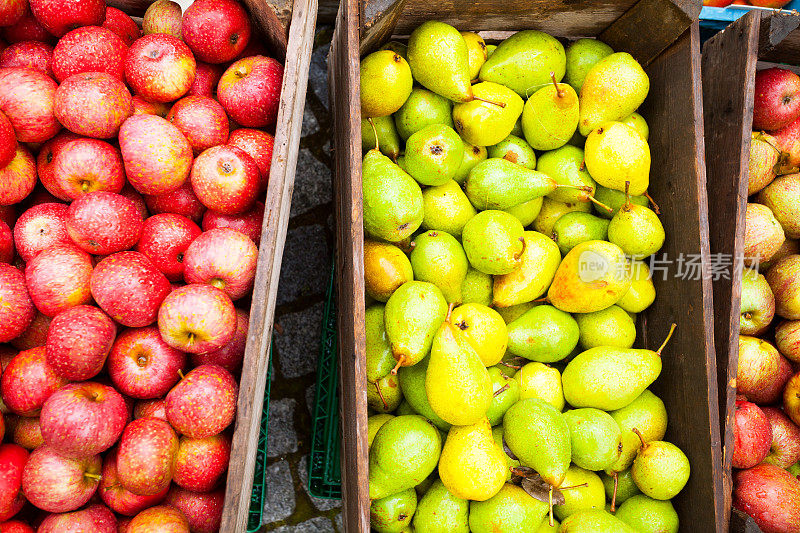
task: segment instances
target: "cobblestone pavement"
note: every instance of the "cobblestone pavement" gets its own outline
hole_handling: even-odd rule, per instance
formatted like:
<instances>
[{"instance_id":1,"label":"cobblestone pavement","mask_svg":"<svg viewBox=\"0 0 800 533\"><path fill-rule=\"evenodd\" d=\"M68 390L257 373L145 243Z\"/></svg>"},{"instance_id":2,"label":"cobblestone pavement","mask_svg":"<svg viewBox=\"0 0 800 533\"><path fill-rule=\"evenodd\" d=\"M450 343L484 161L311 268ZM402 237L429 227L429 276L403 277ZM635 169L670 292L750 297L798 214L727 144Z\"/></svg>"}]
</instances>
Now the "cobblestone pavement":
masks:
<instances>
[{"instance_id":1,"label":"cobblestone pavement","mask_svg":"<svg viewBox=\"0 0 800 533\"><path fill-rule=\"evenodd\" d=\"M267 485L262 530L278 533L325 533L342 532L340 501L314 498L307 491L307 467L311 444L311 424L324 295L329 279L334 240L332 210L330 139L330 123L327 88L327 57L332 29L323 26L317 32L310 73L303 127L303 137L298 160L290 219L281 272L275 321L282 333L276 331L273 349L273 374L268 435Z\"/></svg>"}]
</instances>

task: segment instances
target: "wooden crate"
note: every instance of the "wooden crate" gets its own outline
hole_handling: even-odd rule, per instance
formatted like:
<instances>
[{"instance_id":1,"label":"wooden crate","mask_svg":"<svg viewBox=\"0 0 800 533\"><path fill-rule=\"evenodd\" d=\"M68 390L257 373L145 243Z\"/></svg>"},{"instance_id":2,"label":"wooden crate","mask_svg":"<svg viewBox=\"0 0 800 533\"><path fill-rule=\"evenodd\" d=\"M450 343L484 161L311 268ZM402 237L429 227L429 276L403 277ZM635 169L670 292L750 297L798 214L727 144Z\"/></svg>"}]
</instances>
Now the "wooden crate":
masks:
<instances>
[{"instance_id":1,"label":"wooden crate","mask_svg":"<svg viewBox=\"0 0 800 533\"><path fill-rule=\"evenodd\" d=\"M800 64L800 15L772 15L753 10L705 43L702 56L703 97L707 154L707 189L712 192L709 207L710 242L712 253L737 258L743 255L745 216L747 200L748 164L752 123L755 72L759 61L789 64L791 68ZM736 395L735 382L738 364L739 313L741 297L741 270L733 269L730 277L714 281L715 344L717 348L718 384L723 442L723 477L726 514L731 508L734 404Z\"/></svg>"},{"instance_id":2,"label":"wooden crate","mask_svg":"<svg viewBox=\"0 0 800 533\"><path fill-rule=\"evenodd\" d=\"M269 361L269 351L280 270L290 211L311 54L314 40L317 6L317 0L244 0L245 5L259 30L253 34L253 39L262 39L274 56L284 61L284 75L275 135L272 161L250 315L249 331L239 387L239 393L220 533L240 533L246 530ZM152 0L115 0L108 3L136 16L141 16Z\"/></svg>"},{"instance_id":3,"label":"wooden crate","mask_svg":"<svg viewBox=\"0 0 800 533\"><path fill-rule=\"evenodd\" d=\"M343 430L342 475L346 531L369 532L367 417L365 353L359 73L359 55L373 49L394 35L405 35L426 19L444 20L461 30L490 31L496 36L507 35L510 30L537 28L561 37L597 36L618 51L629 51L645 66L651 82L650 94L641 111L649 122L652 159L650 192L659 203L667 238L662 251L674 260L682 253L709 259L709 239L701 100L699 31L697 23L701 0L642 0L602 1L539 0L499 2L488 0L453 0L444 4L415 0L375 0L363 6L356 0L341 1L329 68L332 107L335 127L335 204L338 228L337 247L341 411ZM703 261L701 276L686 280L676 278L676 265L671 265L666 279L655 279L658 296L654 305L641 315L640 338L644 346L657 347L673 321L679 325L663 359L664 369L654 388L667 405L670 419L667 438L687 452L693 470L688 484L674 502L686 531L719 532L728 530L723 499L716 362L714 348L711 285L707 261Z\"/></svg>"}]
</instances>

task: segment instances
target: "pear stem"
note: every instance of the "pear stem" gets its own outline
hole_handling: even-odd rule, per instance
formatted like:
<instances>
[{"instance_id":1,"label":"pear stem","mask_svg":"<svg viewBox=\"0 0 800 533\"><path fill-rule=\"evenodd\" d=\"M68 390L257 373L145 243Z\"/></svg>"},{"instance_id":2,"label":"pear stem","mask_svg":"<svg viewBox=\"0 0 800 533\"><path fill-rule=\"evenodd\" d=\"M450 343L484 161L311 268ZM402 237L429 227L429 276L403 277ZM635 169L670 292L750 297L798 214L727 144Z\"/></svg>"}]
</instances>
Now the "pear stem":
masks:
<instances>
[{"instance_id":1,"label":"pear stem","mask_svg":"<svg viewBox=\"0 0 800 533\"><path fill-rule=\"evenodd\" d=\"M646 190L644 194L644 195L649 201L652 205L653 207L653 211L658 215L662 214L658 205L649 194Z\"/></svg>"},{"instance_id":2,"label":"pear stem","mask_svg":"<svg viewBox=\"0 0 800 533\"><path fill-rule=\"evenodd\" d=\"M601 202L595 198L591 195L590 196L589 194L588 199L596 205L606 210L610 213L614 210L609 206Z\"/></svg>"},{"instance_id":3,"label":"pear stem","mask_svg":"<svg viewBox=\"0 0 800 533\"><path fill-rule=\"evenodd\" d=\"M618 473L613 471L612 475L614 483L614 485L610 510L613 514L616 510L615 503L616 505L616 500L618 488Z\"/></svg>"},{"instance_id":4,"label":"pear stem","mask_svg":"<svg viewBox=\"0 0 800 533\"><path fill-rule=\"evenodd\" d=\"M497 397L498 396L510 388L508 384L505 384L499 389L493 393L493 397Z\"/></svg>"},{"instance_id":5,"label":"pear stem","mask_svg":"<svg viewBox=\"0 0 800 533\"><path fill-rule=\"evenodd\" d=\"M642 444L642 448L646 447L646 443L641 432L635 427L630 430L633 432L638 436Z\"/></svg>"},{"instance_id":6,"label":"pear stem","mask_svg":"<svg viewBox=\"0 0 800 533\"><path fill-rule=\"evenodd\" d=\"M630 182L626 180L625 185L625 202L622 208L625 212L630 211L631 203L630 193L629 190Z\"/></svg>"},{"instance_id":7,"label":"pear stem","mask_svg":"<svg viewBox=\"0 0 800 533\"><path fill-rule=\"evenodd\" d=\"M473 95L473 100L477 100L503 108L507 107L505 102L496 102L491 100L476 96Z\"/></svg>"},{"instance_id":8,"label":"pear stem","mask_svg":"<svg viewBox=\"0 0 800 533\"><path fill-rule=\"evenodd\" d=\"M553 487L551 486L549 490L549 526L553 527L554 525L553 510Z\"/></svg>"},{"instance_id":9,"label":"pear stem","mask_svg":"<svg viewBox=\"0 0 800 533\"><path fill-rule=\"evenodd\" d=\"M375 142L376 146L375 149L380 152L379 141L379 140L376 127L373 121L372 117L370 117L367 119L373 131L375 138Z\"/></svg>"},{"instance_id":10,"label":"pear stem","mask_svg":"<svg viewBox=\"0 0 800 533\"><path fill-rule=\"evenodd\" d=\"M520 366L516 366L504 361L501 361L500 364L502 364L502 365L512 369L518 370L522 367Z\"/></svg>"},{"instance_id":11,"label":"pear stem","mask_svg":"<svg viewBox=\"0 0 800 533\"><path fill-rule=\"evenodd\" d=\"M664 341L663 341L661 345L656 352L660 357L662 351L665 347L673 334L678 324L672 323L668 334Z\"/></svg>"},{"instance_id":12,"label":"pear stem","mask_svg":"<svg viewBox=\"0 0 800 533\"><path fill-rule=\"evenodd\" d=\"M559 86L557 81L555 77L555 73L551 70L550 75L551 79L556 89L556 93L558 98L563 98L564 96L564 92Z\"/></svg>"},{"instance_id":13,"label":"pear stem","mask_svg":"<svg viewBox=\"0 0 800 533\"><path fill-rule=\"evenodd\" d=\"M405 356L404 354L399 357L395 366L391 371L392 376L393 375L397 375L398 370L403 364L406 358L406 354Z\"/></svg>"},{"instance_id":14,"label":"pear stem","mask_svg":"<svg viewBox=\"0 0 800 533\"><path fill-rule=\"evenodd\" d=\"M455 302L451 302L448 307L447 316L446 314L445 322L450 323L451 315L455 305Z\"/></svg>"},{"instance_id":15,"label":"pear stem","mask_svg":"<svg viewBox=\"0 0 800 533\"><path fill-rule=\"evenodd\" d=\"M540 303L549 303L549 300L547 296L533 300L533 302Z\"/></svg>"},{"instance_id":16,"label":"pear stem","mask_svg":"<svg viewBox=\"0 0 800 533\"><path fill-rule=\"evenodd\" d=\"M588 487L588 482L587 482L580 484L571 486L563 487L559 487L560 492L561 491L568 490L577 488Z\"/></svg>"},{"instance_id":17,"label":"pear stem","mask_svg":"<svg viewBox=\"0 0 800 533\"><path fill-rule=\"evenodd\" d=\"M374 384L378 393L379 396L383 404L384 408L384 409L388 411L388 404L385 399L382 393L380 386L377 381Z\"/></svg>"}]
</instances>

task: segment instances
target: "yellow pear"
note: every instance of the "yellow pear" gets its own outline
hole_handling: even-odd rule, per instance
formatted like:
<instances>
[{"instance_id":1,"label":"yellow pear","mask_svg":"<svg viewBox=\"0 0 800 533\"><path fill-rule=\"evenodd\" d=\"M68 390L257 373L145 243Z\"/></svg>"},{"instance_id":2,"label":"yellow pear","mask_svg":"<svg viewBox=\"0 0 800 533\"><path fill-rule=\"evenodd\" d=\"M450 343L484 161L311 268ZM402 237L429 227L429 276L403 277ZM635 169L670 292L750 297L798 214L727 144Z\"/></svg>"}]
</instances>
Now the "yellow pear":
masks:
<instances>
[{"instance_id":1,"label":"yellow pear","mask_svg":"<svg viewBox=\"0 0 800 533\"><path fill-rule=\"evenodd\" d=\"M496 311L484 305L475 303L466 303L454 309L451 316L451 323L456 326L462 335L476 352L486 367L493 366L500 362L506 350L508 337L507 328L502 316Z\"/></svg>"},{"instance_id":2,"label":"yellow pear","mask_svg":"<svg viewBox=\"0 0 800 533\"><path fill-rule=\"evenodd\" d=\"M558 369L539 362L531 362L521 368L514 377L520 385L520 400L530 398L537 398L550 404L560 411L564 409L565 401L560 373Z\"/></svg>"},{"instance_id":3,"label":"yellow pear","mask_svg":"<svg viewBox=\"0 0 800 533\"><path fill-rule=\"evenodd\" d=\"M551 239L536 231L525 231L523 235L524 245L520 267L508 274L495 276L493 284L493 306L498 307L508 307L532 301L544 294L552 281L561 259L561 255L557 244Z\"/></svg>"},{"instance_id":4,"label":"yellow pear","mask_svg":"<svg viewBox=\"0 0 800 533\"><path fill-rule=\"evenodd\" d=\"M649 175L651 158L648 144L634 128L620 122L607 122L589 132L586 142L584 152L586 168L597 183L613 190L625 191L626 181L630 184L629 193L635 196L645 194L649 185Z\"/></svg>"},{"instance_id":5,"label":"yellow pear","mask_svg":"<svg viewBox=\"0 0 800 533\"><path fill-rule=\"evenodd\" d=\"M484 417L474 424L463 426L453 426L448 433L440 458L438 471L441 481L450 492L457 497L474 501L485 501L498 493L505 483L507 463L499 446L494 441L488 418Z\"/></svg>"},{"instance_id":6,"label":"yellow pear","mask_svg":"<svg viewBox=\"0 0 800 533\"><path fill-rule=\"evenodd\" d=\"M635 260L632 264L632 281L629 289L617 303L618 306L630 313L637 313L641 312L651 305L655 299L656 293L648 265L641 261Z\"/></svg>"},{"instance_id":7,"label":"yellow pear","mask_svg":"<svg viewBox=\"0 0 800 533\"><path fill-rule=\"evenodd\" d=\"M364 266L365 288L367 295L381 302L386 302L395 290L406 282L414 279L412 267L409 259L401 249L392 244L365 239L364 244Z\"/></svg>"}]
</instances>

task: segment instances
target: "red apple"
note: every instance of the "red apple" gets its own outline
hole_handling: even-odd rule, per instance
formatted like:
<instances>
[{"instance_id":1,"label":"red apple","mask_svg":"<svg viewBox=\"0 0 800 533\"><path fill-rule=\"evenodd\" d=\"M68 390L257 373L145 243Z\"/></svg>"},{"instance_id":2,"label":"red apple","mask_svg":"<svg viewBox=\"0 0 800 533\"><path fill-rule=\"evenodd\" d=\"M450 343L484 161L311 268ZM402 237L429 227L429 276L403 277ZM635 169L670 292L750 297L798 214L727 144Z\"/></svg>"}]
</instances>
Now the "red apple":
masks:
<instances>
[{"instance_id":1,"label":"red apple","mask_svg":"<svg viewBox=\"0 0 800 533\"><path fill-rule=\"evenodd\" d=\"M229 297L222 291L209 285L191 284L172 291L164 300L158 314L158 327L165 342L176 349L191 353L203 353L217 350L231 341L236 329L236 316L234 307Z\"/></svg>"},{"instance_id":2,"label":"red apple","mask_svg":"<svg viewBox=\"0 0 800 533\"><path fill-rule=\"evenodd\" d=\"M20 202L31 194L36 184L36 163L28 149L17 143L14 157L8 165L0 169L0 205L8 205ZM2 69L0 69L0 76L2 76Z\"/></svg>"},{"instance_id":3,"label":"red apple","mask_svg":"<svg viewBox=\"0 0 800 533\"><path fill-rule=\"evenodd\" d=\"M0 70L0 110L7 115L13 125L18 141L23 142L43 142L51 138L62 128L54 113L55 99L57 84L47 75L39 71L26 68L15 67Z\"/></svg>"},{"instance_id":4,"label":"red apple","mask_svg":"<svg viewBox=\"0 0 800 533\"><path fill-rule=\"evenodd\" d=\"M775 297L776 314L784 318L793 320L800 319L800 269L800 255L789 255L776 263L770 268L765 277L770 286Z\"/></svg>"},{"instance_id":5,"label":"red apple","mask_svg":"<svg viewBox=\"0 0 800 533\"><path fill-rule=\"evenodd\" d=\"M188 522L182 512L174 507L167 505L159 505L161 506L152 507L141 512L133 518L128 527L127 533L189 533L190 531Z\"/></svg>"},{"instance_id":6,"label":"red apple","mask_svg":"<svg viewBox=\"0 0 800 533\"><path fill-rule=\"evenodd\" d=\"M216 488L227 469L230 456L231 445L230 438L222 433L211 437L201 438L181 437L180 442L173 481L182 488L196 492L208 492Z\"/></svg>"},{"instance_id":7,"label":"red apple","mask_svg":"<svg viewBox=\"0 0 800 533\"><path fill-rule=\"evenodd\" d=\"M146 35L135 42L129 49L125 67L126 79L134 92L150 100L160 102L170 102L178 99L187 93L194 79L196 66L195 60L189 47L180 39L166 34L159 33Z\"/></svg>"},{"instance_id":8,"label":"red apple","mask_svg":"<svg viewBox=\"0 0 800 533\"><path fill-rule=\"evenodd\" d=\"M66 384L67 380L57 374L53 368L47 363L45 347L41 346L30 350L23 351L16 355L7 366L0 379L0 390L5 405L12 411L22 416L38 416L41 408L47 399L55 392Z\"/></svg>"},{"instance_id":9,"label":"red apple","mask_svg":"<svg viewBox=\"0 0 800 533\"><path fill-rule=\"evenodd\" d=\"M779 323L775 330L775 342L779 352L791 361L796 363L800 361L800 320L786 320Z\"/></svg>"},{"instance_id":10,"label":"red apple","mask_svg":"<svg viewBox=\"0 0 800 533\"><path fill-rule=\"evenodd\" d=\"M11 0L3 3L0 7L0 26L12 26L19 22L22 17L26 12L27 4L26 0Z\"/></svg>"},{"instance_id":11,"label":"red apple","mask_svg":"<svg viewBox=\"0 0 800 533\"><path fill-rule=\"evenodd\" d=\"M261 192L266 191L268 185L274 142L274 138L271 134L259 130L243 128L232 131L227 143L241 149L248 153L255 161L259 169L260 181L259 189Z\"/></svg>"},{"instance_id":12,"label":"red apple","mask_svg":"<svg viewBox=\"0 0 800 533\"><path fill-rule=\"evenodd\" d=\"M37 157L37 170L39 178L46 189L58 199L65 200L69 199L65 192L60 190L56 184L53 170L55 158L60 150L67 144L74 140L83 138L67 130L63 130L43 145Z\"/></svg>"},{"instance_id":13,"label":"red apple","mask_svg":"<svg viewBox=\"0 0 800 533\"><path fill-rule=\"evenodd\" d=\"M221 289L234 301L246 295L253 287L258 257L258 250L253 242L245 235L235 230L227 228L211 229L203 233L193 241L186 251L184 262L185 266L184 277L188 283L206 283Z\"/></svg>"},{"instance_id":14,"label":"red apple","mask_svg":"<svg viewBox=\"0 0 800 533\"><path fill-rule=\"evenodd\" d=\"M144 199L148 208L153 214L166 213L171 213L181 215L191 220L196 223L200 222L206 210L205 206L201 203L195 194L190 183L188 181L173 191L164 194L154 195L146 195Z\"/></svg>"},{"instance_id":15,"label":"red apple","mask_svg":"<svg viewBox=\"0 0 800 533\"><path fill-rule=\"evenodd\" d=\"M763 333L769 326L775 314L775 299L771 289L764 276L753 270L744 269L742 277L741 288L740 327L740 334L757 336Z\"/></svg>"},{"instance_id":16,"label":"red apple","mask_svg":"<svg viewBox=\"0 0 800 533\"><path fill-rule=\"evenodd\" d=\"M119 518L118 523L118 528L117 533L127 533L129 532L130 522L133 520L130 518Z\"/></svg>"},{"instance_id":17,"label":"red apple","mask_svg":"<svg viewBox=\"0 0 800 533\"><path fill-rule=\"evenodd\" d=\"M791 365L769 342L753 337L741 335L739 339L739 358L737 374L737 392L746 396L748 400L760 405L770 405L779 399L784 386L792 373Z\"/></svg>"},{"instance_id":18,"label":"red apple","mask_svg":"<svg viewBox=\"0 0 800 533\"><path fill-rule=\"evenodd\" d=\"M258 195L259 173L256 163L246 152L233 146L226 145L210 148L199 155L192 166L190 178L193 189L199 200L208 208L224 214L241 214L252 207Z\"/></svg>"},{"instance_id":19,"label":"red apple","mask_svg":"<svg viewBox=\"0 0 800 533\"><path fill-rule=\"evenodd\" d=\"M236 60L248 57L259 55L268 55L269 51L265 45L261 41L251 39L247 45L242 51L235 59Z\"/></svg>"},{"instance_id":20,"label":"red apple","mask_svg":"<svg viewBox=\"0 0 800 533\"><path fill-rule=\"evenodd\" d=\"M788 468L800 459L800 430L780 409L772 407L765 407L761 409L771 425L772 431L772 435L771 452L764 461L783 468Z\"/></svg>"},{"instance_id":21,"label":"red apple","mask_svg":"<svg viewBox=\"0 0 800 533\"><path fill-rule=\"evenodd\" d=\"M773 437L769 420L759 407L750 402L740 400L736 402L734 429L734 449L732 457L732 467L737 468L749 468L761 462L769 455Z\"/></svg>"},{"instance_id":22,"label":"red apple","mask_svg":"<svg viewBox=\"0 0 800 533\"><path fill-rule=\"evenodd\" d=\"M129 46L142 35L141 31L135 21L129 16L119 9L110 6L106 8L106 16L102 26L107 29L113 32L128 46Z\"/></svg>"},{"instance_id":23,"label":"red apple","mask_svg":"<svg viewBox=\"0 0 800 533\"><path fill-rule=\"evenodd\" d=\"M89 284L93 269L91 256L71 243L67 245L59 244L51 246L40 252L27 263L25 271L26 282L31 299L39 311L48 316L52 317L66 309L89 302L92 297Z\"/></svg>"},{"instance_id":24,"label":"red apple","mask_svg":"<svg viewBox=\"0 0 800 533\"><path fill-rule=\"evenodd\" d=\"M97 504L93 504L81 510L69 513L51 514L44 519L38 529L37 533L117 533L117 521L114 515L107 507Z\"/></svg>"},{"instance_id":25,"label":"red apple","mask_svg":"<svg viewBox=\"0 0 800 533\"><path fill-rule=\"evenodd\" d=\"M171 281L179 281L183 279L184 267L184 254L189 246L201 233L200 228L193 222L184 216L167 213L163 213L152 216L145 221L140 241L137 245L136 250L146 255L161 272Z\"/></svg>"},{"instance_id":26,"label":"red apple","mask_svg":"<svg viewBox=\"0 0 800 533\"><path fill-rule=\"evenodd\" d=\"M800 425L800 372L798 372L789 379L783 392L783 406L785 414L797 425Z\"/></svg>"},{"instance_id":27,"label":"red apple","mask_svg":"<svg viewBox=\"0 0 800 533\"><path fill-rule=\"evenodd\" d=\"M137 495L124 488L119 480L117 473L117 450L113 449L106 457L103 464L101 482L98 492L104 503L115 512L127 516L132 516L149 507L159 504L166 496L168 488L157 494L148 496Z\"/></svg>"},{"instance_id":28,"label":"red apple","mask_svg":"<svg viewBox=\"0 0 800 533\"><path fill-rule=\"evenodd\" d=\"M189 372L166 396L166 412L169 423L183 435L194 438L204 438L219 434L234 421L238 391L236 382L229 372L223 368L215 365L201 365Z\"/></svg>"},{"instance_id":29,"label":"red apple","mask_svg":"<svg viewBox=\"0 0 800 533\"><path fill-rule=\"evenodd\" d=\"M19 418L13 430L13 442L29 450L33 450L43 445L44 441L41 432L41 428L38 417L19 417Z\"/></svg>"},{"instance_id":30,"label":"red apple","mask_svg":"<svg viewBox=\"0 0 800 533\"><path fill-rule=\"evenodd\" d=\"M0 68L22 67L37 70L53 78L51 67L51 63L53 52L53 47L46 43L35 41L23 41L18 43L14 43L10 45L0 53Z\"/></svg>"},{"instance_id":31,"label":"red apple","mask_svg":"<svg viewBox=\"0 0 800 533\"><path fill-rule=\"evenodd\" d=\"M33 320L26 330L19 336L11 341L12 345L19 350L26 350L45 345L50 324L52 319L41 313L37 312Z\"/></svg>"},{"instance_id":32,"label":"red apple","mask_svg":"<svg viewBox=\"0 0 800 533\"><path fill-rule=\"evenodd\" d=\"M144 34L155 34L160 33L169 35L181 39L182 10L179 4L170 0L156 0L146 10L143 18L142 27Z\"/></svg>"},{"instance_id":33,"label":"red apple","mask_svg":"<svg viewBox=\"0 0 800 533\"><path fill-rule=\"evenodd\" d=\"M95 255L106 255L132 248L138 241L141 235L143 223L141 216L132 201L118 194L104 191L95 191L82 194L69 206L65 223L68 233L77 246L86 251Z\"/></svg>"},{"instance_id":34,"label":"red apple","mask_svg":"<svg viewBox=\"0 0 800 533\"><path fill-rule=\"evenodd\" d=\"M69 130L80 135L98 138L111 138L117 136L121 126L131 114L131 95L124 83L118 77L104 72L83 72L69 77L62 82L55 94L55 116Z\"/></svg>"},{"instance_id":35,"label":"red apple","mask_svg":"<svg viewBox=\"0 0 800 533\"><path fill-rule=\"evenodd\" d=\"M16 520L0 523L0 533L36 533L36 531L24 522Z\"/></svg>"},{"instance_id":36,"label":"red apple","mask_svg":"<svg viewBox=\"0 0 800 533\"><path fill-rule=\"evenodd\" d=\"M221 78L217 90L217 96L226 111L233 120L245 127L269 127L274 126L276 122L283 75L283 66L274 59L262 56L254 56L236 61L225 72Z\"/></svg>"},{"instance_id":37,"label":"red apple","mask_svg":"<svg viewBox=\"0 0 800 533\"><path fill-rule=\"evenodd\" d=\"M118 193L132 201L143 219L146 220L149 216L149 212L143 196L126 182L125 187Z\"/></svg>"},{"instance_id":38,"label":"red apple","mask_svg":"<svg viewBox=\"0 0 800 533\"><path fill-rule=\"evenodd\" d=\"M71 31L61 38L53 51L52 62L52 71L58 81L62 82L72 75L89 72L104 72L112 75L122 80L124 76L125 60L127 53L128 47L114 32L99 26L86 26Z\"/></svg>"},{"instance_id":39,"label":"red apple","mask_svg":"<svg viewBox=\"0 0 800 533\"><path fill-rule=\"evenodd\" d=\"M48 331L46 349L48 363L60 375L72 381L80 381L90 379L99 374L110 351L116 335L116 325L104 312L93 306L81 305L63 311L54 317Z\"/></svg>"},{"instance_id":40,"label":"red apple","mask_svg":"<svg viewBox=\"0 0 800 533\"><path fill-rule=\"evenodd\" d=\"M14 258L14 239L12 231L6 223L0 220L0 263L11 263Z\"/></svg>"},{"instance_id":41,"label":"red apple","mask_svg":"<svg viewBox=\"0 0 800 533\"><path fill-rule=\"evenodd\" d=\"M239 3L234 0L196 0L189 7L183 17L182 30L182 37L200 61L215 64L224 63L232 60L237 57L249 42L251 31L249 16Z\"/></svg>"},{"instance_id":42,"label":"red apple","mask_svg":"<svg viewBox=\"0 0 800 533\"><path fill-rule=\"evenodd\" d=\"M63 457L50 447L45 444L32 452L23 470L22 483L22 491L31 503L42 510L53 513L61 513L75 510L86 504L95 492L99 484L102 462L100 457L96 455L77 459Z\"/></svg>"},{"instance_id":43,"label":"red apple","mask_svg":"<svg viewBox=\"0 0 800 533\"><path fill-rule=\"evenodd\" d=\"M17 215L16 208L12 205L10 206L0 206L0 219L4 222L11 228L13 228L17 219Z\"/></svg>"},{"instance_id":44,"label":"red apple","mask_svg":"<svg viewBox=\"0 0 800 533\"><path fill-rule=\"evenodd\" d=\"M70 458L83 458L99 454L109 449L119 438L127 422L128 413L124 398L113 388L102 384L89 381L69 384L52 394L45 402L40 414L40 427L45 444L60 455Z\"/></svg>"},{"instance_id":45,"label":"red apple","mask_svg":"<svg viewBox=\"0 0 800 533\"><path fill-rule=\"evenodd\" d=\"M123 487L137 495L148 496L160 494L168 487L173 477L179 442L175 433L167 422L153 418L144 418L130 422L124 431L119 444L117 459L117 476Z\"/></svg>"},{"instance_id":46,"label":"red apple","mask_svg":"<svg viewBox=\"0 0 800 533\"><path fill-rule=\"evenodd\" d=\"M800 482L786 471L771 464L761 464L749 469L734 473L734 507L753 517L757 525L766 533L796 532L800 523Z\"/></svg>"},{"instance_id":47,"label":"red apple","mask_svg":"<svg viewBox=\"0 0 800 533\"><path fill-rule=\"evenodd\" d=\"M151 102L136 94L132 99L132 111L131 115L147 114L160 116L162 118L166 116L170 108L169 103Z\"/></svg>"},{"instance_id":48,"label":"red apple","mask_svg":"<svg viewBox=\"0 0 800 533\"><path fill-rule=\"evenodd\" d=\"M264 210L264 204L258 200L250 211L237 215L227 215L210 210L206 211L202 223L202 227L203 231L207 231L220 228L227 228L239 231L248 237L257 245L260 241L262 229Z\"/></svg>"},{"instance_id":49,"label":"red apple","mask_svg":"<svg viewBox=\"0 0 800 533\"><path fill-rule=\"evenodd\" d=\"M65 220L68 206L60 203L45 203L33 207L25 211L19 218L14 228L14 238L17 252L24 261L29 261L44 249L61 244L72 244L66 229Z\"/></svg>"},{"instance_id":50,"label":"red apple","mask_svg":"<svg viewBox=\"0 0 800 533\"><path fill-rule=\"evenodd\" d=\"M219 530L222 518L222 513L224 505L224 488L213 492L203 493L193 492L173 485L167 496L166 502L181 511L187 519L190 530L194 533L215 533Z\"/></svg>"},{"instance_id":51,"label":"red apple","mask_svg":"<svg viewBox=\"0 0 800 533\"><path fill-rule=\"evenodd\" d=\"M184 134L193 150L194 154L198 154L206 149L223 144L227 141L229 132L228 118L223 108L218 102L211 98L203 96L186 96L173 105L166 118Z\"/></svg>"},{"instance_id":52,"label":"red apple","mask_svg":"<svg viewBox=\"0 0 800 533\"><path fill-rule=\"evenodd\" d=\"M57 37L61 37L69 31L81 26L96 25L101 25L105 18L105 3L101 0L74 0L70 1L58 0L30 0L30 7L33 14L36 18L49 32Z\"/></svg>"},{"instance_id":53,"label":"red apple","mask_svg":"<svg viewBox=\"0 0 800 533\"><path fill-rule=\"evenodd\" d=\"M4 167L10 164L14 158L17 152L17 144L16 135L12 124L8 117L0 111L0 168Z\"/></svg>"},{"instance_id":54,"label":"red apple","mask_svg":"<svg viewBox=\"0 0 800 533\"><path fill-rule=\"evenodd\" d=\"M83 138L68 143L61 149L56 157L53 170L57 187L73 200L86 193L96 191L105 191L119 194L125 184L125 176L122 158L118 150L108 143L99 139Z\"/></svg>"},{"instance_id":55,"label":"red apple","mask_svg":"<svg viewBox=\"0 0 800 533\"><path fill-rule=\"evenodd\" d=\"M133 418L136 419L151 417L167 421L166 416L166 400L162 398L154 399L137 401L134 407Z\"/></svg>"},{"instance_id":56,"label":"red apple","mask_svg":"<svg viewBox=\"0 0 800 533\"><path fill-rule=\"evenodd\" d=\"M171 290L169 282L146 256L138 252L130 251L113 254L105 258L97 265L91 280L91 292L99 306L116 321L128 327L144 327L154 322L158 315L159 307Z\"/></svg>"},{"instance_id":57,"label":"red apple","mask_svg":"<svg viewBox=\"0 0 800 533\"><path fill-rule=\"evenodd\" d=\"M196 72L194 81L187 94L194 95L212 97L215 95L217 85L223 73L223 68L219 65L213 65L198 61L196 65Z\"/></svg>"},{"instance_id":58,"label":"red apple","mask_svg":"<svg viewBox=\"0 0 800 533\"><path fill-rule=\"evenodd\" d=\"M800 116L800 77L792 71L780 68L769 68L757 72L755 79L755 89L753 115L753 130L777 130L791 123Z\"/></svg>"},{"instance_id":59,"label":"red apple","mask_svg":"<svg viewBox=\"0 0 800 533\"><path fill-rule=\"evenodd\" d=\"M120 130L119 141L128 180L135 189L144 195L160 195L174 191L185 182L192 165L192 150L185 136L172 124L163 118L152 115L134 115L125 122Z\"/></svg>"},{"instance_id":60,"label":"red apple","mask_svg":"<svg viewBox=\"0 0 800 533\"><path fill-rule=\"evenodd\" d=\"M185 354L167 345L162 339L156 327L127 329L117 339L108 358L108 371L114 384L124 394L135 399L147 399L163 397L180 380L180 372L184 369L186 361Z\"/></svg>"},{"instance_id":61,"label":"red apple","mask_svg":"<svg viewBox=\"0 0 800 533\"><path fill-rule=\"evenodd\" d=\"M36 313L25 283L25 278L22 272L9 264L0 263L0 302L4 302L0 309L0 342L7 342L21 335L31 323Z\"/></svg>"},{"instance_id":62,"label":"red apple","mask_svg":"<svg viewBox=\"0 0 800 533\"><path fill-rule=\"evenodd\" d=\"M787 5L790 0L749 0L750 5L769 8L774 9L780 9Z\"/></svg>"},{"instance_id":63,"label":"red apple","mask_svg":"<svg viewBox=\"0 0 800 533\"><path fill-rule=\"evenodd\" d=\"M0 521L6 521L15 515L24 506L25 498L21 490L23 470L30 454L23 448L14 444L0 444Z\"/></svg>"},{"instance_id":64,"label":"red apple","mask_svg":"<svg viewBox=\"0 0 800 533\"><path fill-rule=\"evenodd\" d=\"M241 368L247 342L247 337L249 326L249 316L248 312L240 309L236 309L237 321L237 327L233 338L228 344L217 350L202 354L192 354L191 359L193 365L196 366L207 364L219 365L232 373L238 373Z\"/></svg>"},{"instance_id":65,"label":"red apple","mask_svg":"<svg viewBox=\"0 0 800 533\"><path fill-rule=\"evenodd\" d=\"M9 43L15 43L25 41L38 41L50 44L55 43L56 39L52 34L50 34L32 14L26 5L25 12L22 17L16 24L2 28L2 35L5 41Z\"/></svg>"},{"instance_id":66,"label":"red apple","mask_svg":"<svg viewBox=\"0 0 800 533\"><path fill-rule=\"evenodd\" d=\"M716 7L725 7L731 4L734 0L703 0L703 6Z\"/></svg>"}]
</instances>

